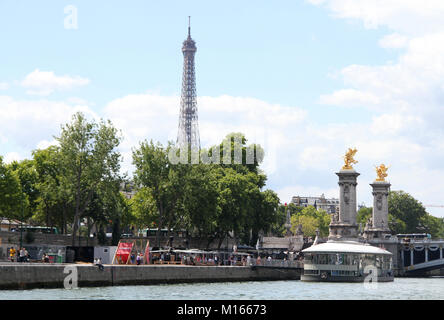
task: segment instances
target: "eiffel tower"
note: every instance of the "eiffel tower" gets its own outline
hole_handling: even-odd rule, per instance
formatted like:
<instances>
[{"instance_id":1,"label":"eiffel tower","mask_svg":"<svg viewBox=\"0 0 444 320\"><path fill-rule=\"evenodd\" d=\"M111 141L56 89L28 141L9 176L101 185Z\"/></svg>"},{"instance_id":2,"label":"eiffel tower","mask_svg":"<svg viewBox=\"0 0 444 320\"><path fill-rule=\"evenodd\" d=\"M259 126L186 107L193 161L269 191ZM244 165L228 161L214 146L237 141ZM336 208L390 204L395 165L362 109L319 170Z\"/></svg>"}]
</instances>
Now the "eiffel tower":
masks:
<instances>
[{"instance_id":1,"label":"eiffel tower","mask_svg":"<svg viewBox=\"0 0 444 320\"><path fill-rule=\"evenodd\" d=\"M200 150L200 140L198 124L198 118L196 96L195 68L194 61L195 53L197 49L195 43L190 34L190 16L189 18L188 35L187 39L183 42L182 51L184 56L183 75L180 108L178 134L176 144L178 148L182 149L187 147L191 147L191 150Z\"/></svg>"}]
</instances>

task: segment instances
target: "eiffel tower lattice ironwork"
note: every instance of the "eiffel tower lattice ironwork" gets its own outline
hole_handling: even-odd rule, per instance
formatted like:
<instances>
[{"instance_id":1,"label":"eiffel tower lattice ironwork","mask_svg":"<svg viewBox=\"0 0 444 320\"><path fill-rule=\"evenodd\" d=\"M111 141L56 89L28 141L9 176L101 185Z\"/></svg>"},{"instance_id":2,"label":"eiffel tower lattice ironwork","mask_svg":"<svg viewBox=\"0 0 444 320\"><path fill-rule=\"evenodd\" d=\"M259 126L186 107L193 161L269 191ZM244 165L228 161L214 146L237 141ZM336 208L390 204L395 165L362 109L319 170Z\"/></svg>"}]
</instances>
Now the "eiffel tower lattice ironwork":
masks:
<instances>
[{"instance_id":1,"label":"eiffel tower lattice ironwork","mask_svg":"<svg viewBox=\"0 0 444 320\"><path fill-rule=\"evenodd\" d=\"M179 125L176 146L181 149L185 147L191 147L191 150L200 150L200 140L198 124L198 113L196 97L196 90L195 69L194 58L196 50L197 50L195 42L191 37L190 32L190 21L189 19L188 34L187 38L183 43L182 50L184 58L182 88L180 106Z\"/></svg>"}]
</instances>

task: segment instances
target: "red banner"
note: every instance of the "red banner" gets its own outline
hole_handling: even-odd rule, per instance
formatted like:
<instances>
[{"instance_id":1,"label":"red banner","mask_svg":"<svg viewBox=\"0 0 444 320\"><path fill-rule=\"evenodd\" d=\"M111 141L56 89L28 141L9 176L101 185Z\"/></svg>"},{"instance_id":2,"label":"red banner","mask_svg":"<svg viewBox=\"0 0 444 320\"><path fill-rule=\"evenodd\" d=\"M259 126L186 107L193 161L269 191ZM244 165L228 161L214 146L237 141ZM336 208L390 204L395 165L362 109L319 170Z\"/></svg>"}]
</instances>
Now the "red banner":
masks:
<instances>
[{"instance_id":1,"label":"red banner","mask_svg":"<svg viewBox=\"0 0 444 320\"><path fill-rule=\"evenodd\" d=\"M146 264L149 264L150 263L149 254L149 240L148 240L146 245L145 254L145 258Z\"/></svg>"},{"instance_id":2,"label":"red banner","mask_svg":"<svg viewBox=\"0 0 444 320\"><path fill-rule=\"evenodd\" d=\"M119 245L116 252L116 257L118 257L119 262L126 264L133 247L133 243L119 243Z\"/></svg>"}]
</instances>

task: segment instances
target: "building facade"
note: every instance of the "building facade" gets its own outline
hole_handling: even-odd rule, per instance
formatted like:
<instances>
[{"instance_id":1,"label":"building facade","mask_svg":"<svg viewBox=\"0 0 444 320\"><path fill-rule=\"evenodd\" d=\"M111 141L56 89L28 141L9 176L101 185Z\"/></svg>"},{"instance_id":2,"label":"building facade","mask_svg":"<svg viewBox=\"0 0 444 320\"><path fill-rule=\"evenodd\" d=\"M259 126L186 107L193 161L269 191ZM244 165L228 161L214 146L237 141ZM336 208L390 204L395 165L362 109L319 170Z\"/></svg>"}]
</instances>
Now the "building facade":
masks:
<instances>
[{"instance_id":1,"label":"building facade","mask_svg":"<svg viewBox=\"0 0 444 320\"><path fill-rule=\"evenodd\" d=\"M318 210L323 209L329 214L334 214L339 207L339 199L335 198L326 198L324 194L319 197L312 197L296 196L292 197L291 203L301 207L305 207L312 206Z\"/></svg>"}]
</instances>

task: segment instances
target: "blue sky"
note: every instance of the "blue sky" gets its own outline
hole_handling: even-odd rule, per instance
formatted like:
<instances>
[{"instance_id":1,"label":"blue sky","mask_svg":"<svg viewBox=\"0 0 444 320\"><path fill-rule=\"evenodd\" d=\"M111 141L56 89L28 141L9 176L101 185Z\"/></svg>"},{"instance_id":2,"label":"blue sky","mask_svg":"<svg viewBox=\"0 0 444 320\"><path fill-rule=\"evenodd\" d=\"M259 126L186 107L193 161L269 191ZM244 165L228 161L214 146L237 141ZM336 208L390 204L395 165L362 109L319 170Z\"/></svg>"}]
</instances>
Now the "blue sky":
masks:
<instances>
[{"instance_id":1,"label":"blue sky","mask_svg":"<svg viewBox=\"0 0 444 320\"><path fill-rule=\"evenodd\" d=\"M182 67L181 43L186 38L188 18L190 14L192 38L197 42L196 67L198 102L202 145L212 145L234 130L245 132L250 141L263 144L271 152L263 168L269 177L268 186L278 192L283 202L288 202L292 195L318 195L337 196L337 177L333 174L342 164L342 156L348 147L358 147L356 170L361 172L358 201L371 205L371 191L368 185L375 177L374 166L382 162L390 164L392 190L406 190L425 204L444 204L440 195L444 173L441 161L444 157L443 132L441 128L443 87L440 77L444 75L441 40L444 30L438 14L444 9L440 3L432 0L428 9L415 2L390 0L382 7L371 1L320 0L278 1L225 1L220 3L205 1L72 1L1 1L0 6L0 104L0 153L7 160L28 158L32 149L49 146L61 123L68 122L71 112L81 110L95 117L109 118L124 132L125 142L122 146L126 170L131 171L130 151L140 140L153 138L163 143L176 137ZM69 4L77 10L77 29L66 29L63 24L68 15L64 10ZM444 216L444 209L429 208L434 215Z\"/></svg>"},{"instance_id":2,"label":"blue sky","mask_svg":"<svg viewBox=\"0 0 444 320\"><path fill-rule=\"evenodd\" d=\"M199 94L214 96L225 94L236 96L251 96L274 103L302 106L316 113L316 100L320 94L338 88L341 84L328 77L328 73L333 73L350 64L377 64L394 57L393 53L377 48L377 42L383 33L379 30L365 31L362 25L329 18L328 13L302 1L290 1L274 4L269 1L249 1L240 6L238 1L228 1L216 6L206 1L169 1L168 5L159 1L132 1L131 6L121 1L67 1L55 3L51 1L23 1L18 4L14 2L2 3L0 9L1 28L0 35L4 49L0 53L0 59L5 62L1 69L3 81L12 81L23 77L37 67L43 70L53 70L60 74L80 75L91 79L91 85L77 92L83 97L103 105L110 100L131 92L141 92L149 89L164 94L180 94L182 54L180 50L181 44L186 35L188 15L192 15L192 34L198 45L196 63ZM64 28L64 7L69 4L78 8L78 30L68 30Z\"/></svg>"}]
</instances>

